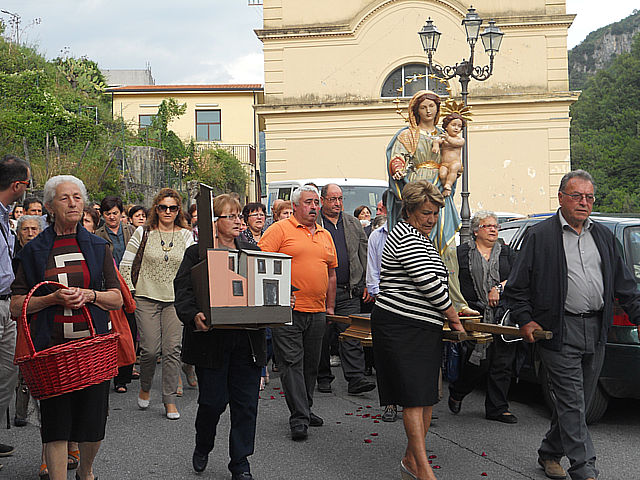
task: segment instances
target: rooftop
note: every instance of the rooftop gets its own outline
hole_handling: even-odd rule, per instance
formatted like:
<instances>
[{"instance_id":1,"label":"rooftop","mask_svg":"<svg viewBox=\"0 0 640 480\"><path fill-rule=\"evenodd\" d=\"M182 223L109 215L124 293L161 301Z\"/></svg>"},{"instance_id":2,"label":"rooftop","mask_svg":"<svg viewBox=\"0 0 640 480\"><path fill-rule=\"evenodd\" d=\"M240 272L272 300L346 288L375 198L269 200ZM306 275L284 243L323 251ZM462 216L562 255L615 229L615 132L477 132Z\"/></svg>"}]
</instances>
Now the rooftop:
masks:
<instances>
[{"instance_id":1,"label":"rooftop","mask_svg":"<svg viewBox=\"0 0 640 480\"><path fill-rule=\"evenodd\" d=\"M262 91L264 88L262 84L212 84L208 85L132 85L110 88L107 89L108 92L160 92L183 91L255 91L257 90Z\"/></svg>"}]
</instances>

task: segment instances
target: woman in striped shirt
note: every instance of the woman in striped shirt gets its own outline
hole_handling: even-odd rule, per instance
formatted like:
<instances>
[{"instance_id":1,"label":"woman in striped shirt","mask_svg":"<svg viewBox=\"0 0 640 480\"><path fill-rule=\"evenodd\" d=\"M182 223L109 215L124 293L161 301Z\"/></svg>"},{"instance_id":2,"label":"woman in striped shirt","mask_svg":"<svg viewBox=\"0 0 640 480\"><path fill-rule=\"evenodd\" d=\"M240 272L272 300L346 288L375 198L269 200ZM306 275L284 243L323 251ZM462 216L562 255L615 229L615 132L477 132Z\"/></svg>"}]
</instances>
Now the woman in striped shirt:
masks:
<instances>
[{"instance_id":1,"label":"woman in striped shirt","mask_svg":"<svg viewBox=\"0 0 640 480\"><path fill-rule=\"evenodd\" d=\"M403 479L436 479L426 456L425 438L431 421L432 407L438 400L438 382L442 351L442 327L446 319L452 330L464 330L449 297L447 279L449 273L428 236L438 220L438 212L444 205L443 196L435 186L425 179L407 184L402 191L402 219L389 234L383 251L379 292L371 317L374 351L380 400L382 405L396 404L403 406L403 420L408 443L405 455L401 462Z\"/></svg>"}]
</instances>

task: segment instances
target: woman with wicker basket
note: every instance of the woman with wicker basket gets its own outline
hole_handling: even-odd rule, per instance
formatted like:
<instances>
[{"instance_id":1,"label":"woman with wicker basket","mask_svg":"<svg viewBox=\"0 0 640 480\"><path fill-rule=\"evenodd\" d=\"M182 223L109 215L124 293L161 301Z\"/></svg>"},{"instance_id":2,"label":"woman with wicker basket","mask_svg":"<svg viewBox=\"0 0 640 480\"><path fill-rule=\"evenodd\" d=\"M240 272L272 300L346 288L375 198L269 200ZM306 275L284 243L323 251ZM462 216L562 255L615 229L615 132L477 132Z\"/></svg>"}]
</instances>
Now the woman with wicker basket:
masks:
<instances>
[{"instance_id":1,"label":"woman with wicker basket","mask_svg":"<svg viewBox=\"0 0 640 480\"><path fill-rule=\"evenodd\" d=\"M150 404L150 393L158 355L162 360L162 398L167 419L177 420L180 416L176 406L176 401L181 364L180 356L183 326L176 314L174 306L175 295L172 280L178 271L186 250L194 241L181 207L182 199L174 189L164 188L157 194L149 211L146 226L138 228L131 238L126 248L120 267L120 271L131 291L135 291L135 299L137 307L135 313L140 340L140 389L137 401L140 409L147 409Z\"/></svg>"},{"instance_id":2,"label":"woman with wicker basket","mask_svg":"<svg viewBox=\"0 0 640 480\"><path fill-rule=\"evenodd\" d=\"M121 309L122 299L114 263L106 241L90 233L80 224L87 195L85 185L77 178L66 174L48 179L44 189L44 203L55 222L34 239L27 243L18 255L16 278L12 286L11 313L17 319L23 312L23 304L30 289L43 281L54 281L67 287L56 289L46 286L37 290L24 310L29 322L29 332L21 333L33 339L33 346L39 354L49 349L62 351L60 345L79 345L78 340L90 335L89 315L96 333L107 334L109 327L109 310ZM70 364L65 371L60 372L72 389L80 388L69 393L47 392L40 394L41 434L49 476L53 480L67 479L67 442L79 441L80 459L76 479L93 480L92 464L105 434L108 405L109 379L84 387L77 387L78 368ZM42 383L52 383L46 372L41 373ZM30 385L32 392L39 390L37 376L34 385ZM18 363L20 354L18 345L16 356ZM104 361L94 357L92 361Z\"/></svg>"}]
</instances>

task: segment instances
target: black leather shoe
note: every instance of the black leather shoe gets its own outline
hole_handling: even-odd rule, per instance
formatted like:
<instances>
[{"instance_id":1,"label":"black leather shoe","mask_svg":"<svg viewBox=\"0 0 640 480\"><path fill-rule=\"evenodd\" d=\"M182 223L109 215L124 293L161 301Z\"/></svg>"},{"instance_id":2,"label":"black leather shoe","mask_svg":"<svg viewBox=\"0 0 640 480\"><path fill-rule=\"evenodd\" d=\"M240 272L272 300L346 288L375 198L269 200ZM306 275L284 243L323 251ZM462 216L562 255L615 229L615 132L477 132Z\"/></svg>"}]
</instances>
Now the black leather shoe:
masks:
<instances>
[{"instance_id":1,"label":"black leather shoe","mask_svg":"<svg viewBox=\"0 0 640 480\"><path fill-rule=\"evenodd\" d=\"M12 455L15 451L15 447L9 445L1 444L0 445L0 457L4 457Z\"/></svg>"},{"instance_id":2,"label":"black leather shoe","mask_svg":"<svg viewBox=\"0 0 640 480\"><path fill-rule=\"evenodd\" d=\"M462 401L459 401L454 399L450 396L449 395L448 401L448 405L449 409L453 414L457 414L460 412L461 408Z\"/></svg>"},{"instance_id":3,"label":"black leather shoe","mask_svg":"<svg viewBox=\"0 0 640 480\"><path fill-rule=\"evenodd\" d=\"M249 472L244 472L236 474L232 474L232 480L253 480L253 475Z\"/></svg>"},{"instance_id":4,"label":"black leather shoe","mask_svg":"<svg viewBox=\"0 0 640 480\"><path fill-rule=\"evenodd\" d=\"M376 388L375 382L372 382L363 377L361 379L349 384L348 389L348 393L353 395L358 394L364 393L372 390Z\"/></svg>"},{"instance_id":5,"label":"black leather shoe","mask_svg":"<svg viewBox=\"0 0 640 480\"><path fill-rule=\"evenodd\" d=\"M23 427L27 425L27 423L26 419L20 418L16 416L14 418L14 426L19 427Z\"/></svg>"},{"instance_id":6,"label":"black leather shoe","mask_svg":"<svg viewBox=\"0 0 640 480\"><path fill-rule=\"evenodd\" d=\"M323 425L324 424L324 420L320 417L313 413L310 413L310 426L313 427L319 427Z\"/></svg>"},{"instance_id":7,"label":"black leather shoe","mask_svg":"<svg viewBox=\"0 0 640 480\"><path fill-rule=\"evenodd\" d=\"M516 416L508 412L506 412L499 415L491 416L487 415L486 418L489 420L497 421L508 424L514 424L518 422L518 420Z\"/></svg>"},{"instance_id":8,"label":"black leather shoe","mask_svg":"<svg viewBox=\"0 0 640 480\"><path fill-rule=\"evenodd\" d=\"M372 376L373 374L372 367L366 367L364 372L365 376Z\"/></svg>"},{"instance_id":9,"label":"black leather shoe","mask_svg":"<svg viewBox=\"0 0 640 480\"><path fill-rule=\"evenodd\" d=\"M291 436L292 440L296 441L300 441L305 440L308 438L308 433L307 431L308 429L306 425L296 425L298 426L291 427Z\"/></svg>"},{"instance_id":10,"label":"black leather shoe","mask_svg":"<svg viewBox=\"0 0 640 480\"><path fill-rule=\"evenodd\" d=\"M331 384L329 383L319 383L317 389L318 387L318 391L322 393L331 393L332 391Z\"/></svg>"},{"instance_id":11,"label":"black leather shoe","mask_svg":"<svg viewBox=\"0 0 640 480\"><path fill-rule=\"evenodd\" d=\"M194 450L192 460L193 467L196 472L199 473L203 472L206 468L208 461L208 455L204 455Z\"/></svg>"}]
</instances>

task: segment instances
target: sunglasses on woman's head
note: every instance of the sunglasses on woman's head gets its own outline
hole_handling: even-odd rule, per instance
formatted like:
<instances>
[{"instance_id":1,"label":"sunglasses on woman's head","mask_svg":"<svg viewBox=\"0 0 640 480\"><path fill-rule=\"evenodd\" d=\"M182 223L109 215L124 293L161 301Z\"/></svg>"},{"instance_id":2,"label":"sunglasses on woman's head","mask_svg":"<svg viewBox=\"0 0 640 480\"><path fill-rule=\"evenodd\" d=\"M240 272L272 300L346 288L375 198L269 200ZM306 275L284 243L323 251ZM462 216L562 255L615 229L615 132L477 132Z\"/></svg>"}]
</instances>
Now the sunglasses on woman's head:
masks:
<instances>
[{"instance_id":1,"label":"sunglasses on woman's head","mask_svg":"<svg viewBox=\"0 0 640 480\"><path fill-rule=\"evenodd\" d=\"M159 204L158 206L157 204L157 209L161 212L166 212L167 210L173 213L177 212L179 208L177 205L167 205Z\"/></svg>"}]
</instances>

